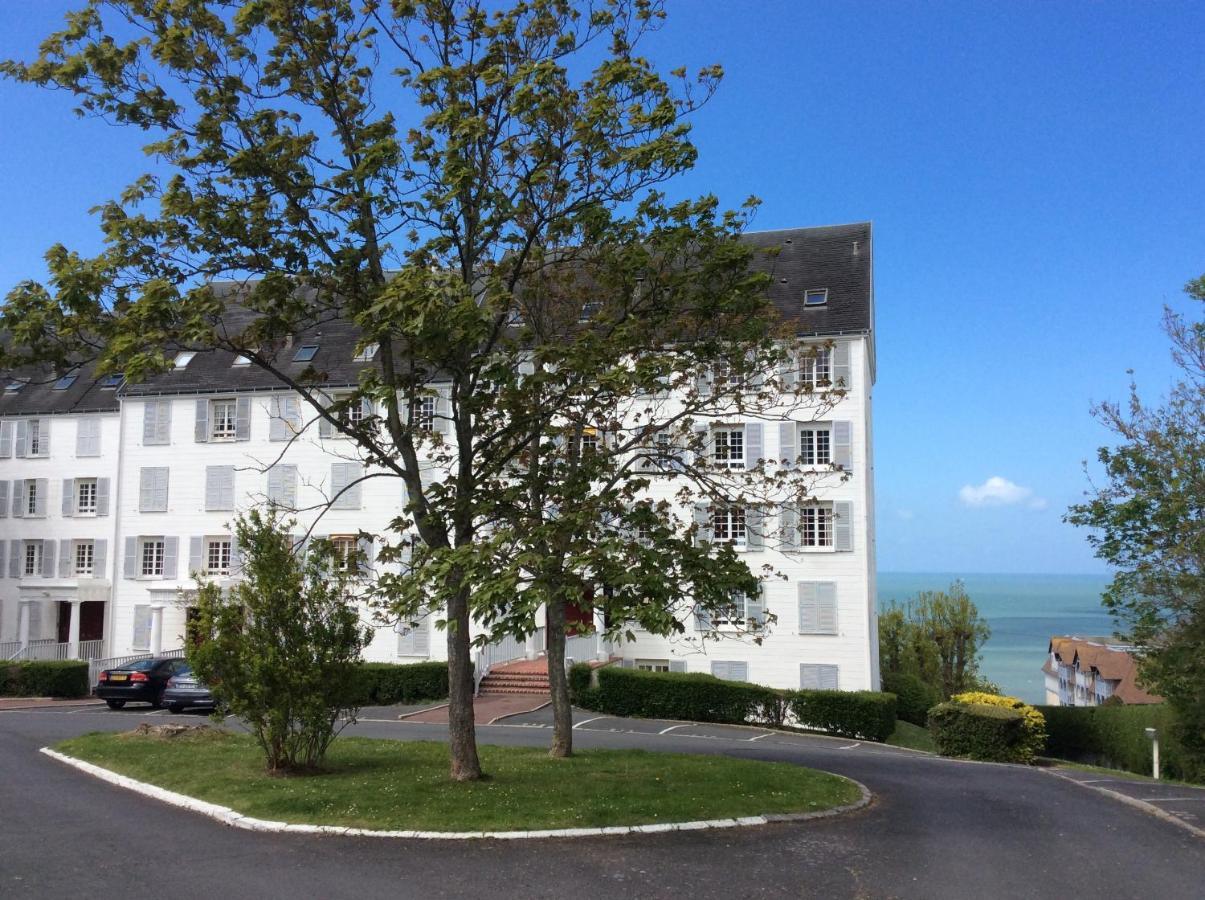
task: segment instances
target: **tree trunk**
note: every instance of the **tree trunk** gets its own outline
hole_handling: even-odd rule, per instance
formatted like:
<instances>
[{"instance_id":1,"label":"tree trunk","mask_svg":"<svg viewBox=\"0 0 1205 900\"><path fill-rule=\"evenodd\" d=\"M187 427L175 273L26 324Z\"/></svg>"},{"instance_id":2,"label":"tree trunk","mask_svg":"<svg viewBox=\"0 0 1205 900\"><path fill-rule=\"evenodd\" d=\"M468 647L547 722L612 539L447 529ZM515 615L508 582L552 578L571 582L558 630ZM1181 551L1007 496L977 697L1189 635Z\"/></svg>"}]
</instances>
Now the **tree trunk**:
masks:
<instances>
[{"instance_id":1,"label":"tree trunk","mask_svg":"<svg viewBox=\"0 0 1205 900\"><path fill-rule=\"evenodd\" d=\"M470 649L470 621L467 598L463 588L452 591L447 609L448 619L447 644L448 648L449 704L450 777L457 782L477 780L483 777L475 741L474 696L474 679Z\"/></svg>"},{"instance_id":2,"label":"tree trunk","mask_svg":"<svg viewBox=\"0 0 1205 900\"><path fill-rule=\"evenodd\" d=\"M554 729L550 755L554 757L569 757L572 753L572 716L565 663L565 628L566 616L564 599L560 596L553 596L546 605L547 659Z\"/></svg>"}]
</instances>

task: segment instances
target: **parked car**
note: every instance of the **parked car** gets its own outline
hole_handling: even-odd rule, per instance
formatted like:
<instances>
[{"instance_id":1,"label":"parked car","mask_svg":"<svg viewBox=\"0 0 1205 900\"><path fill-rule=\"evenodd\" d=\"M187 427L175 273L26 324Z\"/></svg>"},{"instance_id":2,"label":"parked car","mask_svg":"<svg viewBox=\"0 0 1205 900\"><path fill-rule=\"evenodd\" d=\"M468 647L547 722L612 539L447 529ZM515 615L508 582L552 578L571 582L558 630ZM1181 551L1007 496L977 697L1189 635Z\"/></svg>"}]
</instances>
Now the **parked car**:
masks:
<instances>
[{"instance_id":1,"label":"parked car","mask_svg":"<svg viewBox=\"0 0 1205 900\"><path fill-rule=\"evenodd\" d=\"M169 678L190 667L185 659L158 657L138 660L101 672L96 689L96 697L105 700L110 709L121 709L128 702L146 702L159 709L164 705L163 697Z\"/></svg>"},{"instance_id":2,"label":"parked car","mask_svg":"<svg viewBox=\"0 0 1205 900\"><path fill-rule=\"evenodd\" d=\"M182 712L187 708L213 709L215 705L214 699L208 686L200 680L191 667L187 667L170 677L163 693L162 702L173 714Z\"/></svg>"}]
</instances>

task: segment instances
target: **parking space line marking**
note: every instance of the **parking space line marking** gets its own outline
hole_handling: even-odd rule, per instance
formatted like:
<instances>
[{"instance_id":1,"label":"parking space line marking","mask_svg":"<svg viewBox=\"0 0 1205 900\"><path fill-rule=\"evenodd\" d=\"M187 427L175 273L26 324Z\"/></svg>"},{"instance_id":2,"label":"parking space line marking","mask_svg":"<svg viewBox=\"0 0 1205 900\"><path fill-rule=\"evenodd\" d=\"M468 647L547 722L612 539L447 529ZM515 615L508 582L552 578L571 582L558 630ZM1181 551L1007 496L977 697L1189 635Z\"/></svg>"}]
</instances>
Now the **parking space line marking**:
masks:
<instances>
[{"instance_id":1,"label":"parking space line marking","mask_svg":"<svg viewBox=\"0 0 1205 900\"><path fill-rule=\"evenodd\" d=\"M1175 802L1189 800L1189 801L1202 799L1197 797L1180 797L1158 798L1150 798L1144 797L1142 798L1138 798L1148 802Z\"/></svg>"},{"instance_id":2,"label":"parking space line marking","mask_svg":"<svg viewBox=\"0 0 1205 900\"><path fill-rule=\"evenodd\" d=\"M861 744L857 742L847 745L835 748L841 750L855 749L861 746Z\"/></svg>"},{"instance_id":3,"label":"parking space line marking","mask_svg":"<svg viewBox=\"0 0 1205 900\"><path fill-rule=\"evenodd\" d=\"M602 719L609 718L606 716L598 716L592 718L575 723L572 727L573 730L580 728L585 725Z\"/></svg>"},{"instance_id":4,"label":"parking space line marking","mask_svg":"<svg viewBox=\"0 0 1205 900\"><path fill-rule=\"evenodd\" d=\"M684 727L688 727L689 724L695 724L693 723L684 723L682 724L675 724L656 733L659 735L664 735L676 729Z\"/></svg>"},{"instance_id":5,"label":"parking space line marking","mask_svg":"<svg viewBox=\"0 0 1205 900\"><path fill-rule=\"evenodd\" d=\"M766 733L747 739L748 742L753 742L758 741L773 735L773 732L766 732Z\"/></svg>"}]
</instances>

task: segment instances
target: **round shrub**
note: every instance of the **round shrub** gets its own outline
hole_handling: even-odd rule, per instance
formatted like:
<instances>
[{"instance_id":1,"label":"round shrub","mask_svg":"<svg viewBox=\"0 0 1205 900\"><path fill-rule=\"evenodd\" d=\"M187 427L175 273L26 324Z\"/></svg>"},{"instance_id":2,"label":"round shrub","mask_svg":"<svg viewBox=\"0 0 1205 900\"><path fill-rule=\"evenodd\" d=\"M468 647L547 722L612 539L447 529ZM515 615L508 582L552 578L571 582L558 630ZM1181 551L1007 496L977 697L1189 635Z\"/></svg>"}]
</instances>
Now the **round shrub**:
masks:
<instances>
[{"instance_id":1,"label":"round shrub","mask_svg":"<svg viewBox=\"0 0 1205 900\"><path fill-rule=\"evenodd\" d=\"M1028 751L1025 718L1019 710L997 705L977 703L961 703L950 701L934 707L929 713L928 724L940 755L1000 762L1028 762L1033 758Z\"/></svg>"},{"instance_id":2,"label":"round shrub","mask_svg":"<svg viewBox=\"0 0 1205 900\"><path fill-rule=\"evenodd\" d=\"M925 728L929 710L941 702L940 691L934 686L927 683L915 675L904 673L893 673L882 676L883 690L897 696L897 714L900 719Z\"/></svg>"},{"instance_id":3,"label":"round shrub","mask_svg":"<svg viewBox=\"0 0 1205 900\"><path fill-rule=\"evenodd\" d=\"M1044 752L1046 742L1045 719L1040 711L1014 697L978 692L967 692L951 696L951 702L958 704L976 704L1014 710L1020 713L1023 719L1025 738L1021 753L1023 758L1015 761L1030 763L1036 757Z\"/></svg>"}]
</instances>

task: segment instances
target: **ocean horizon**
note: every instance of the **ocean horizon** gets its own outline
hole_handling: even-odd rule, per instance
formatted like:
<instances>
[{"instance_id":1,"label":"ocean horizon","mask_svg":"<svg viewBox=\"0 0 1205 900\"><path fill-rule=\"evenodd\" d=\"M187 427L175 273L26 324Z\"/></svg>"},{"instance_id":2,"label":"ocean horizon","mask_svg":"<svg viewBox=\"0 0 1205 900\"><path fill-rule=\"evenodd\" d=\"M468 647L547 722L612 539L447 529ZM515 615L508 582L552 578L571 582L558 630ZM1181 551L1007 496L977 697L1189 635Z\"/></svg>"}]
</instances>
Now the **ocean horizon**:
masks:
<instances>
[{"instance_id":1,"label":"ocean horizon","mask_svg":"<svg viewBox=\"0 0 1205 900\"><path fill-rule=\"evenodd\" d=\"M878 572L877 577L877 603L880 610L893 601L905 601L921 590L945 590L956 578L964 583L968 594L991 628L991 636L982 649L982 676L999 685L1004 692L1028 702L1044 702L1045 695L1042 669L1051 635L1110 636L1116 631L1113 620L1101 604L1101 595L1112 578L1106 575Z\"/></svg>"}]
</instances>

